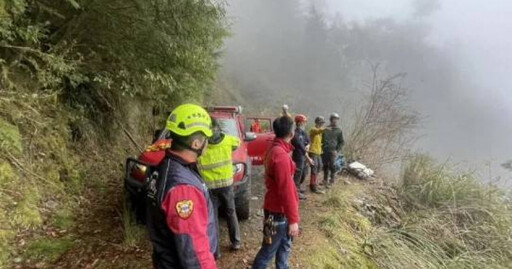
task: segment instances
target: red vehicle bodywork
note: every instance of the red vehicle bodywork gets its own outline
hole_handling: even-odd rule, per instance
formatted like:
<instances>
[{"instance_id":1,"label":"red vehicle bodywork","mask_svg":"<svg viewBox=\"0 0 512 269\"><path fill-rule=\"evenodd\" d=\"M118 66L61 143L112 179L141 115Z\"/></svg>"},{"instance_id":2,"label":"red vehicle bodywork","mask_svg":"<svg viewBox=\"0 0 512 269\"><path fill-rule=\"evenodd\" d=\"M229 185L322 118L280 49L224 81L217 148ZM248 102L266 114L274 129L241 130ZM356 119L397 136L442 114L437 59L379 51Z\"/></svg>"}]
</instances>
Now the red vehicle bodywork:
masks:
<instances>
[{"instance_id":1,"label":"red vehicle bodywork","mask_svg":"<svg viewBox=\"0 0 512 269\"><path fill-rule=\"evenodd\" d=\"M257 117L253 116L244 118L247 124L257 119L262 123L262 133L256 133L256 140L245 142L246 138L244 119L238 111L236 107L214 107L208 109L212 118L220 120L235 120L236 124L236 134L232 133L230 134L239 137L242 142L239 148L233 152L233 163L238 164L247 164L250 158L252 165L262 165L265 154L268 148L272 142L275 136L272 127L272 118L268 117ZM166 138L167 132L163 131L159 136L160 137L139 156L139 160L150 165L157 165L162 161L165 156L165 149L170 148L171 140ZM235 174L234 179L235 183L243 180L244 173L247 167L243 167L245 169ZM143 182L144 175L141 173L135 177Z\"/></svg>"},{"instance_id":2,"label":"red vehicle bodywork","mask_svg":"<svg viewBox=\"0 0 512 269\"><path fill-rule=\"evenodd\" d=\"M251 173L251 165L262 165L264 155L273 137L272 129L267 129L269 132L258 134L255 139L254 134L245 132L245 126L240 107L227 106L223 107L212 107L207 109L211 116L219 122L222 130L226 133L237 137L242 141L238 149L233 152L234 181L235 201L237 208L242 208L239 213L239 218L244 219L248 218L249 208ZM140 163L130 165L129 169L127 177L139 181L141 185L139 188L144 184L148 175L146 170L148 166L158 166L165 157L165 150L169 148L172 142L168 137L168 131L164 129L154 143L141 153L137 160ZM271 118L265 118L266 121ZM137 189L137 185L136 187L131 189Z\"/></svg>"},{"instance_id":3,"label":"red vehicle bodywork","mask_svg":"<svg viewBox=\"0 0 512 269\"><path fill-rule=\"evenodd\" d=\"M250 175L250 159L248 153L247 143L245 142L246 138L245 127L241 112L241 108L233 107L214 107L208 109L209 112L212 118L217 119L221 124L221 129L228 134L239 137L241 143L237 150L234 151L232 157L233 163L235 167L234 183L235 193L240 189L240 184L245 183ZM236 126L235 128L232 124L228 131L226 126L222 126L222 122L231 122L234 120Z\"/></svg>"},{"instance_id":4,"label":"red vehicle bodywork","mask_svg":"<svg viewBox=\"0 0 512 269\"><path fill-rule=\"evenodd\" d=\"M260 120L261 129L262 133L256 133L257 138L252 141L247 143L248 153L251 159L253 165L262 165L264 160L265 155L268 148L271 144L275 136L273 132L272 125L272 118L268 117L260 117L253 116L249 117L246 117L246 122L248 125L256 120Z\"/></svg>"}]
</instances>

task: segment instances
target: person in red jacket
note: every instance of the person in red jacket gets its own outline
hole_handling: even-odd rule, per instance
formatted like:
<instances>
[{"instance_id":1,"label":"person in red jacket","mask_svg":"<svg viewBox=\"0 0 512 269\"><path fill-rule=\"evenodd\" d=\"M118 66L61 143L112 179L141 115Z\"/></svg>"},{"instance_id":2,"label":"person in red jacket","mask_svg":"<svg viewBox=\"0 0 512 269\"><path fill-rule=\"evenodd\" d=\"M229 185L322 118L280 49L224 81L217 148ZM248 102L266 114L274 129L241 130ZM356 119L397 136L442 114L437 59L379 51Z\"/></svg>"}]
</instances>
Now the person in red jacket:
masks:
<instances>
[{"instance_id":1,"label":"person in red jacket","mask_svg":"<svg viewBox=\"0 0 512 269\"><path fill-rule=\"evenodd\" d=\"M254 261L252 269L265 269L270 261L275 257L276 268L280 269L289 268L288 259L291 252L292 238L299 235L299 201L297 192L293 177L295 169L295 165L290 156L293 147L290 142L294 135L293 126L293 119L287 116L282 116L273 121L273 126L276 137L267 153L265 161L265 178L266 192L264 200L264 213L265 217L264 226L264 237L262 245Z\"/></svg>"},{"instance_id":2,"label":"person in red jacket","mask_svg":"<svg viewBox=\"0 0 512 269\"><path fill-rule=\"evenodd\" d=\"M254 119L254 121L252 125L251 126L251 131L255 133L262 133L262 131L260 121L259 119Z\"/></svg>"},{"instance_id":3,"label":"person in red jacket","mask_svg":"<svg viewBox=\"0 0 512 269\"><path fill-rule=\"evenodd\" d=\"M158 269L216 269L215 255L218 248L217 222L209 192L197 168L197 159L204 151L208 143L208 137L212 137L211 124L211 119L206 110L199 106L190 104L184 104L176 108L168 118L167 125L172 141L171 148L166 150L166 155L159 167L158 172L153 173L149 179L146 196L147 213L147 227L153 248L153 268Z\"/></svg>"}]
</instances>

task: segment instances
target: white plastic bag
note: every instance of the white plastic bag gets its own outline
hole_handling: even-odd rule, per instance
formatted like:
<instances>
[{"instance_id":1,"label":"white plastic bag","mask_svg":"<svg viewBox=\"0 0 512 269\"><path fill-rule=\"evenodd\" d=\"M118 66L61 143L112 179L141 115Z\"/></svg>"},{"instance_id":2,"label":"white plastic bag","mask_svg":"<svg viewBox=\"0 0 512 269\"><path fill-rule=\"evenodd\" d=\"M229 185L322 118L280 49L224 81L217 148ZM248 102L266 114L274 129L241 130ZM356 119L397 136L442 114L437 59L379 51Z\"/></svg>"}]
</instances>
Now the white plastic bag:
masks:
<instances>
[{"instance_id":1,"label":"white plastic bag","mask_svg":"<svg viewBox=\"0 0 512 269\"><path fill-rule=\"evenodd\" d=\"M358 162L353 162L349 164L348 165L348 170L352 173L357 177L361 179L365 179L369 178L374 175L374 171L363 164Z\"/></svg>"}]
</instances>

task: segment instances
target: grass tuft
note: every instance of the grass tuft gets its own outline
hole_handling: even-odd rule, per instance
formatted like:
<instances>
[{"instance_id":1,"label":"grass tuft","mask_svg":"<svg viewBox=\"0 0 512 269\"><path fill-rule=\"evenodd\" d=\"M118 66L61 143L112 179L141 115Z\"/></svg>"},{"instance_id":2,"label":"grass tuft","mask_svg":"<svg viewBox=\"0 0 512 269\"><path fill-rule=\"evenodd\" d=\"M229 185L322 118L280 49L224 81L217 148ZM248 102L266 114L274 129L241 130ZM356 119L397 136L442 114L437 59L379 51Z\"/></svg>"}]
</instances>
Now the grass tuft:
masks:
<instances>
[{"instance_id":1,"label":"grass tuft","mask_svg":"<svg viewBox=\"0 0 512 269\"><path fill-rule=\"evenodd\" d=\"M123 204L123 209L122 216L123 224L124 238L123 245L127 248L133 248L141 245L141 241L145 240L147 234L146 230L143 226L136 224L135 217L131 211L129 210L127 200Z\"/></svg>"},{"instance_id":2,"label":"grass tuft","mask_svg":"<svg viewBox=\"0 0 512 269\"><path fill-rule=\"evenodd\" d=\"M324 203L325 208L330 208L327 212L319 214L318 229L325 235L325 240L320 240L307 260L310 268L382 268L386 269L411 268L429 269L476 268L512 268L512 206L510 197L503 191L493 186L483 184L470 174L451 171L444 165L438 165L428 157L419 155L411 159L404 168L400 184L388 191L381 189L376 193L364 189L370 186L338 186L332 190Z\"/></svg>"},{"instance_id":3,"label":"grass tuft","mask_svg":"<svg viewBox=\"0 0 512 269\"><path fill-rule=\"evenodd\" d=\"M65 253L73 246L74 242L69 238L65 237L63 238L54 238L50 239L48 238L44 238L33 241L29 244L25 253L25 258L32 261L36 260L37 261L54 262Z\"/></svg>"},{"instance_id":4,"label":"grass tuft","mask_svg":"<svg viewBox=\"0 0 512 269\"><path fill-rule=\"evenodd\" d=\"M372 260L366 256L364 246L368 235L372 229L370 221L358 212L353 205L354 198L365 190L357 185L349 185L331 190L323 205L327 208L333 209L328 212L319 215L318 227L321 233L325 236L325 240L320 240L317 246L306 260L308 263L308 268L323 268L327 269L350 268L376 268Z\"/></svg>"},{"instance_id":5,"label":"grass tuft","mask_svg":"<svg viewBox=\"0 0 512 269\"><path fill-rule=\"evenodd\" d=\"M9 242L15 238L16 232L13 230L4 229L0 227L0 268L4 268L7 267L9 258L13 250Z\"/></svg>"},{"instance_id":6,"label":"grass tuft","mask_svg":"<svg viewBox=\"0 0 512 269\"><path fill-rule=\"evenodd\" d=\"M72 210L68 208L64 208L57 211L54 216L53 223L54 226L59 229L63 229L64 230L69 229L75 225L75 219Z\"/></svg>"},{"instance_id":7,"label":"grass tuft","mask_svg":"<svg viewBox=\"0 0 512 269\"><path fill-rule=\"evenodd\" d=\"M510 268L512 261L512 208L506 195L496 187L482 184L470 174L460 174L449 170L446 165L437 165L430 157L419 155L410 160L403 172L402 181L399 187L400 199L404 205L404 224L400 227L383 233L375 234L373 238L379 249L371 258L382 268Z\"/></svg>"},{"instance_id":8,"label":"grass tuft","mask_svg":"<svg viewBox=\"0 0 512 269\"><path fill-rule=\"evenodd\" d=\"M27 187L24 192L22 200L16 203L14 210L10 216L11 222L13 227L33 228L37 227L43 223L43 219L39 211L38 207L40 203L41 199L40 193L37 188L31 187Z\"/></svg>"},{"instance_id":9,"label":"grass tuft","mask_svg":"<svg viewBox=\"0 0 512 269\"><path fill-rule=\"evenodd\" d=\"M4 151L12 153L17 155L21 154L23 149L21 140L21 136L18 127L9 123L5 121L0 118L0 151Z\"/></svg>"}]
</instances>

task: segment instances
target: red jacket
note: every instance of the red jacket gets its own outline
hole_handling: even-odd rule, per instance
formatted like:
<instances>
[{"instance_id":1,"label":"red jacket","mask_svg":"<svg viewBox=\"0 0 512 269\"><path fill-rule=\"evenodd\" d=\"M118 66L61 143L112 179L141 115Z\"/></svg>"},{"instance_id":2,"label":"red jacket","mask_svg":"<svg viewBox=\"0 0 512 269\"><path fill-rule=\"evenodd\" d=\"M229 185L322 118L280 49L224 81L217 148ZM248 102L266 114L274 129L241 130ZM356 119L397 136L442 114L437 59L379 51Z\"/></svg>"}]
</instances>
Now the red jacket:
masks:
<instances>
[{"instance_id":1,"label":"red jacket","mask_svg":"<svg viewBox=\"0 0 512 269\"><path fill-rule=\"evenodd\" d=\"M254 122L251 127L251 131L255 133L262 133L261 128L261 126L259 122Z\"/></svg>"},{"instance_id":2,"label":"red jacket","mask_svg":"<svg viewBox=\"0 0 512 269\"><path fill-rule=\"evenodd\" d=\"M293 180L293 176L295 169L295 165L290 156L290 152L293 150L293 146L281 139L276 138L267 153L265 161L265 183L267 191L266 192L264 202L264 209L274 213L283 213L290 224L299 223L300 219L299 212L299 203L297 191Z\"/></svg>"},{"instance_id":3,"label":"red jacket","mask_svg":"<svg viewBox=\"0 0 512 269\"><path fill-rule=\"evenodd\" d=\"M198 269L217 269L214 257L215 253L218 248L217 225L213 207L208 190L201 179L194 163L184 159L170 151L159 168L160 177L151 176L148 183L147 201L148 209L148 219L147 226L153 246L153 258L154 268L163 269L193 268Z\"/></svg>"}]
</instances>

